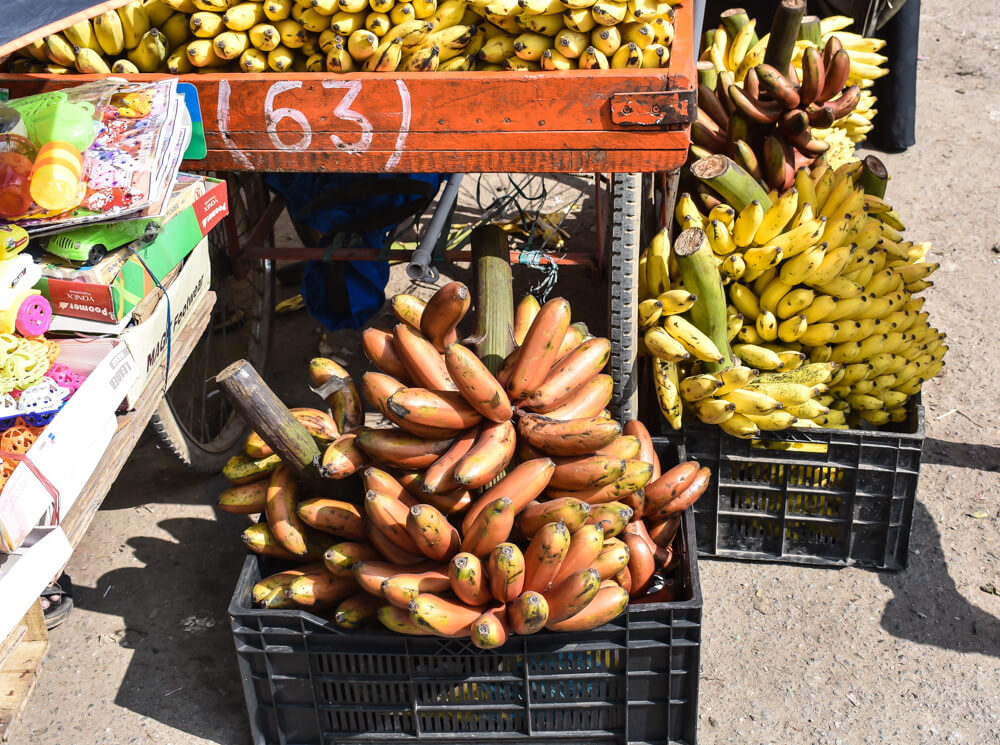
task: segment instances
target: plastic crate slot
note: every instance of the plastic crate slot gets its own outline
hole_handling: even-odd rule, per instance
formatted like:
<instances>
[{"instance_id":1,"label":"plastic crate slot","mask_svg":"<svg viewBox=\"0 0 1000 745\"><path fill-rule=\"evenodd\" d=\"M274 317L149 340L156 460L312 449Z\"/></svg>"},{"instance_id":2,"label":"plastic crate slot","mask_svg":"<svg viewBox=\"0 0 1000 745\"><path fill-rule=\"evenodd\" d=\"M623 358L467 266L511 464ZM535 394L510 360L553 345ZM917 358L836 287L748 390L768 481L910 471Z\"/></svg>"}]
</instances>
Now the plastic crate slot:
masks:
<instances>
[{"instance_id":1,"label":"plastic crate slot","mask_svg":"<svg viewBox=\"0 0 1000 745\"><path fill-rule=\"evenodd\" d=\"M485 707L478 711L457 710L447 711L431 711L419 710L417 714L421 730L428 733L475 732L521 732L524 728L524 713L522 709L500 710L496 707Z\"/></svg>"},{"instance_id":2,"label":"plastic crate slot","mask_svg":"<svg viewBox=\"0 0 1000 745\"><path fill-rule=\"evenodd\" d=\"M493 683L487 684L465 683L456 685L446 684L420 684L416 686L418 706L456 704L466 705L485 704L498 706L508 703L520 703L523 699L523 692L520 682L512 684L501 684Z\"/></svg>"}]
</instances>

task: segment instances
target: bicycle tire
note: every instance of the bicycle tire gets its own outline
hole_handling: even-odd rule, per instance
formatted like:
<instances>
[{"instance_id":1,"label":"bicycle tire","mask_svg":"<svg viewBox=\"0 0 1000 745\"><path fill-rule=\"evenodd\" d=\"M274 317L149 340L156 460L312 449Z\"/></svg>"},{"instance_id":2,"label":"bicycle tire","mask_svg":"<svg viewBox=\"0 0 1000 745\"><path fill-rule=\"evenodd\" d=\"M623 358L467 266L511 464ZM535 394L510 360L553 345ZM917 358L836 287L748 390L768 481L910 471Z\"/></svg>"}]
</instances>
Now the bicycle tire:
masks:
<instances>
[{"instance_id":1,"label":"bicycle tire","mask_svg":"<svg viewBox=\"0 0 1000 745\"><path fill-rule=\"evenodd\" d=\"M637 173L610 174L609 252L608 277L609 292L608 311L608 327L611 344L610 371L613 382L613 393L610 407L613 418L623 422L635 418L638 412L637 342L638 264L642 211L642 175Z\"/></svg>"},{"instance_id":2,"label":"bicycle tire","mask_svg":"<svg viewBox=\"0 0 1000 745\"><path fill-rule=\"evenodd\" d=\"M208 327L150 421L151 430L164 448L191 470L198 473L217 473L229 458L241 449L247 430L245 422L226 402L214 381L214 375L230 363L242 358L251 362L262 376L266 373L274 315L274 263L269 259L242 262L239 275L230 258L226 227L223 222L208 235L212 269L211 288L218 296ZM267 205L269 197L263 178L255 174L240 175L238 189L229 193L230 211L242 239L248 234ZM240 332L235 344L228 337L229 330Z\"/></svg>"}]
</instances>

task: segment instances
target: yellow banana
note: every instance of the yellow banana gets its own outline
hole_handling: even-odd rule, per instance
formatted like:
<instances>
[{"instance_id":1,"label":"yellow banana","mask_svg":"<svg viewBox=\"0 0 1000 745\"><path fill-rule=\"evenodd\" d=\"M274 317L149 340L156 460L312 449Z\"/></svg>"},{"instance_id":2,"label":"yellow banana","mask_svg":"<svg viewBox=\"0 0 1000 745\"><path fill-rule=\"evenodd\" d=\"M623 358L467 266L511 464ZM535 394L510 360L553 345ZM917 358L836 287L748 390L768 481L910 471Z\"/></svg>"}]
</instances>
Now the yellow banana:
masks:
<instances>
[{"instance_id":1,"label":"yellow banana","mask_svg":"<svg viewBox=\"0 0 1000 745\"><path fill-rule=\"evenodd\" d=\"M711 375L704 375L696 375L687 377L680 381L679 390L681 396L685 401L694 402L714 396L724 383Z\"/></svg>"},{"instance_id":2,"label":"yellow banana","mask_svg":"<svg viewBox=\"0 0 1000 745\"><path fill-rule=\"evenodd\" d=\"M82 20L62 30L63 34L71 45L77 46L83 49L88 49L94 52L101 53L104 51L97 40L94 29L89 20Z\"/></svg>"},{"instance_id":3,"label":"yellow banana","mask_svg":"<svg viewBox=\"0 0 1000 745\"><path fill-rule=\"evenodd\" d=\"M141 72L146 73L157 72L160 67L166 60L168 54L164 38L156 28L152 28L142 36L138 45L127 53L129 58Z\"/></svg>"},{"instance_id":4,"label":"yellow banana","mask_svg":"<svg viewBox=\"0 0 1000 745\"><path fill-rule=\"evenodd\" d=\"M74 49L76 56L75 64L77 71L83 74L108 74L112 71L100 54L92 49L75 46Z\"/></svg>"},{"instance_id":5,"label":"yellow banana","mask_svg":"<svg viewBox=\"0 0 1000 745\"><path fill-rule=\"evenodd\" d=\"M563 22L566 28L581 33L588 33L595 28L596 22L590 12L589 8L565 8L562 12Z\"/></svg>"},{"instance_id":6,"label":"yellow banana","mask_svg":"<svg viewBox=\"0 0 1000 745\"><path fill-rule=\"evenodd\" d=\"M567 70L577 68L576 61L563 55L554 49L547 49L543 54L541 62L542 69L547 70Z\"/></svg>"},{"instance_id":7,"label":"yellow banana","mask_svg":"<svg viewBox=\"0 0 1000 745\"><path fill-rule=\"evenodd\" d=\"M126 49L134 49L139 46L142 39L151 28L148 16L139 0L133 0L124 6L117 9L122 25ZM136 63L141 71L142 66Z\"/></svg>"},{"instance_id":8,"label":"yellow banana","mask_svg":"<svg viewBox=\"0 0 1000 745\"><path fill-rule=\"evenodd\" d=\"M600 25L609 26L613 26L623 22L628 11L628 7L626 2L615 2L612 0L598 0L590 8L595 21Z\"/></svg>"},{"instance_id":9,"label":"yellow banana","mask_svg":"<svg viewBox=\"0 0 1000 745\"><path fill-rule=\"evenodd\" d=\"M744 248L751 245L753 238L763 219L764 210L759 201L753 200L741 210L735 220L733 227L733 239L739 247Z\"/></svg>"},{"instance_id":10,"label":"yellow banana","mask_svg":"<svg viewBox=\"0 0 1000 745\"><path fill-rule=\"evenodd\" d=\"M266 53L256 48L246 49L241 56L239 62L240 69L248 73L265 73L268 69L268 65Z\"/></svg>"},{"instance_id":11,"label":"yellow banana","mask_svg":"<svg viewBox=\"0 0 1000 745\"><path fill-rule=\"evenodd\" d=\"M280 45L267 53L267 64L270 69L277 72L291 71L294 60L294 52L289 48L283 45Z\"/></svg>"},{"instance_id":12,"label":"yellow banana","mask_svg":"<svg viewBox=\"0 0 1000 745\"><path fill-rule=\"evenodd\" d=\"M220 59L231 60L239 57L250 45L248 36L245 32L228 31L218 35L214 40L216 54Z\"/></svg>"},{"instance_id":13,"label":"yellow banana","mask_svg":"<svg viewBox=\"0 0 1000 745\"><path fill-rule=\"evenodd\" d=\"M781 365L781 361L777 354L769 349L758 345L748 344L739 344L733 346L733 352L748 366L762 370L773 370L778 369Z\"/></svg>"},{"instance_id":14,"label":"yellow banana","mask_svg":"<svg viewBox=\"0 0 1000 745\"><path fill-rule=\"evenodd\" d=\"M807 249L796 256L782 263L780 271L781 281L789 285L796 285L810 279L813 273L821 266L826 254L826 244L822 243Z\"/></svg>"},{"instance_id":15,"label":"yellow banana","mask_svg":"<svg viewBox=\"0 0 1000 745\"><path fill-rule=\"evenodd\" d=\"M63 65L69 67L75 66L75 54L72 45L60 34L53 34L45 37L45 42L46 52L50 60L57 65Z\"/></svg>"},{"instance_id":16,"label":"yellow banana","mask_svg":"<svg viewBox=\"0 0 1000 745\"><path fill-rule=\"evenodd\" d=\"M781 403L760 390L748 388L740 388L732 391L720 397L723 400L733 404L735 412L744 416L751 415L760 416L782 408Z\"/></svg>"},{"instance_id":17,"label":"yellow banana","mask_svg":"<svg viewBox=\"0 0 1000 745\"><path fill-rule=\"evenodd\" d=\"M610 64L606 56L598 50L589 45L580 56L578 60L578 65L579 69L610 69Z\"/></svg>"},{"instance_id":18,"label":"yellow banana","mask_svg":"<svg viewBox=\"0 0 1000 745\"><path fill-rule=\"evenodd\" d=\"M733 403L719 398L707 398L693 402L692 405L700 421L707 424L720 424L730 418L735 412L736 407Z\"/></svg>"},{"instance_id":19,"label":"yellow banana","mask_svg":"<svg viewBox=\"0 0 1000 745\"><path fill-rule=\"evenodd\" d=\"M654 387L661 412L669 425L674 429L680 429L682 421L683 409L679 391L678 376L676 364L665 360L653 359L653 367Z\"/></svg>"},{"instance_id":20,"label":"yellow banana","mask_svg":"<svg viewBox=\"0 0 1000 745\"><path fill-rule=\"evenodd\" d=\"M663 328L693 356L703 361L721 363L724 357L710 337L705 334L693 324L678 315L668 315L663 322Z\"/></svg>"},{"instance_id":21,"label":"yellow banana","mask_svg":"<svg viewBox=\"0 0 1000 745\"><path fill-rule=\"evenodd\" d=\"M796 212L798 201L798 191L793 187L782 194L763 215L752 240L759 245L767 245L784 230Z\"/></svg>"},{"instance_id":22,"label":"yellow banana","mask_svg":"<svg viewBox=\"0 0 1000 745\"><path fill-rule=\"evenodd\" d=\"M568 29L564 29L556 34L553 44L553 48L565 57L572 59L580 58L587 49L590 42L587 34L581 33Z\"/></svg>"},{"instance_id":23,"label":"yellow banana","mask_svg":"<svg viewBox=\"0 0 1000 745\"><path fill-rule=\"evenodd\" d=\"M590 34L590 44L607 56L613 55L621 46L622 42L622 38L617 26L596 26Z\"/></svg>"},{"instance_id":24,"label":"yellow banana","mask_svg":"<svg viewBox=\"0 0 1000 745\"><path fill-rule=\"evenodd\" d=\"M656 326L647 330L643 337L644 343L650 354L660 359L673 362L685 361L691 359L691 354L687 348L672 336L664 328Z\"/></svg>"},{"instance_id":25,"label":"yellow banana","mask_svg":"<svg viewBox=\"0 0 1000 745\"><path fill-rule=\"evenodd\" d=\"M772 342L777 339L778 327L776 317L769 311L763 310L756 320L755 325L758 335L766 342Z\"/></svg>"},{"instance_id":26,"label":"yellow banana","mask_svg":"<svg viewBox=\"0 0 1000 745\"><path fill-rule=\"evenodd\" d=\"M264 14L267 19L273 22L282 21L290 17L294 0L265 0L263 7Z\"/></svg>"},{"instance_id":27,"label":"yellow banana","mask_svg":"<svg viewBox=\"0 0 1000 745\"><path fill-rule=\"evenodd\" d=\"M697 296L683 289L675 289L661 293L657 298L662 306L662 316L673 315L686 312L694 305L697 300Z\"/></svg>"}]
</instances>

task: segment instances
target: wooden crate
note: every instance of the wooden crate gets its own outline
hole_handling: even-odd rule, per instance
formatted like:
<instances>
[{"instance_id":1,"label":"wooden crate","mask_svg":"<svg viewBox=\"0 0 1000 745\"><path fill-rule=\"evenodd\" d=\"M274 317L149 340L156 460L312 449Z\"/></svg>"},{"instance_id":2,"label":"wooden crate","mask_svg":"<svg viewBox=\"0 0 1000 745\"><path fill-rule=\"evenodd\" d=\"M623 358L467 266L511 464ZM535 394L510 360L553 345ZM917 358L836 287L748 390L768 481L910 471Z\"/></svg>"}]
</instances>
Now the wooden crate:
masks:
<instances>
[{"instance_id":1,"label":"wooden crate","mask_svg":"<svg viewBox=\"0 0 1000 745\"><path fill-rule=\"evenodd\" d=\"M676 35L668 69L543 72L465 72L332 75L324 73L201 75L180 76L198 88L208 149L206 159L185 164L186 168L217 171L446 172L646 172L674 170L685 162L691 122L696 114L696 79L693 60L692 0L676 6ZM18 97L78 84L98 76L7 75L0 75L0 85ZM153 79L159 76L141 75L133 79Z\"/></svg>"}]
</instances>

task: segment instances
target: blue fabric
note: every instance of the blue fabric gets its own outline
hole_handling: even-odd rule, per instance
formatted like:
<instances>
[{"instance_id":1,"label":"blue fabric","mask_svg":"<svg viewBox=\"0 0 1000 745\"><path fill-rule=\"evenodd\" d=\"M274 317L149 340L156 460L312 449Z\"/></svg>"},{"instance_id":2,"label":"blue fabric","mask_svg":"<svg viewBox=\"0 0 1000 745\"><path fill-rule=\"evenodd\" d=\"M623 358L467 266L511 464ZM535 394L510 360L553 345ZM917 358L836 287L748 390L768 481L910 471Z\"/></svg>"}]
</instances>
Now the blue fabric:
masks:
<instances>
[{"instance_id":1,"label":"blue fabric","mask_svg":"<svg viewBox=\"0 0 1000 745\"><path fill-rule=\"evenodd\" d=\"M266 179L269 188L283 196L289 204L289 212L292 219L310 227L329 237L349 229L352 221L410 201L407 195L389 194L376 196L365 202L351 202L300 215L300 209L321 193L371 179L370 174L272 173ZM327 283L327 275L322 261L308 261L304 272L301 291L310 314L329 329L360 328L380 309L385 300L384 290L389 278L389 263L381 261L343 261L345 283L349 301L350 315L339 314L328 301L330 293ZM397 224L391 224L361 233L360 246L382 249ZM431 184L436 190L444 177L437 174L409 174L410 179ZM334 255L337 249L335 245L329 252Z\"/></svg>"}]
</instances>

